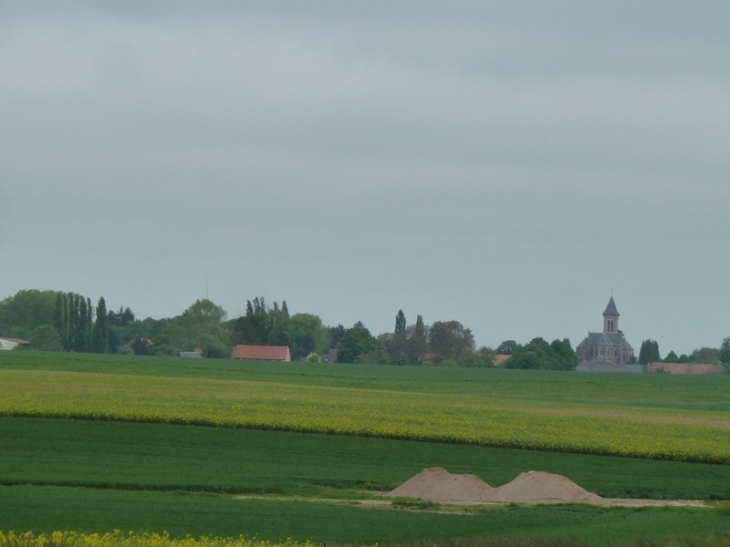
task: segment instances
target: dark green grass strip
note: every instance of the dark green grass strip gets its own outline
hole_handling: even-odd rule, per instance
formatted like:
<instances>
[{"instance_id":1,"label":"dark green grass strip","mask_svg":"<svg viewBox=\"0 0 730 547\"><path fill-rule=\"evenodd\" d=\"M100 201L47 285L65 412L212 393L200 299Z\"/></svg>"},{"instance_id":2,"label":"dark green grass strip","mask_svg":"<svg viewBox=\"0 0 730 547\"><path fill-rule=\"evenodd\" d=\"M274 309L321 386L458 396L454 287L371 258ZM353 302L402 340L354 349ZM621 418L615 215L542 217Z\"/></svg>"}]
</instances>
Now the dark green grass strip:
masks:
<instances>
[{"instance_id":1,"label":"dark green grass strip","mask_svg":"<svg viewBox=\"0 0 730 547\"><path fill-rule=\"evenodd\" d=\"M227 359L184 360L179 358L112 355L0 351L0 369L51 370L140 375L240 380L426 393L445 393L535 401L550 401L693 410L730 410L730 375L698 376L677 376L666 374L612 374L541 371L331 364L278 363L244 362Z\"/></svg>"},{"instance_id":2,"label":"dark green grass strip","mask_svg":"<svg viewBox=\"0 0 730 547\"><path fill-rule=\"evenodd\" d=\"M524 471L538 470L562 474L584 487L605 497L641 497L663 499L730 499L730 466L603 456L564 454L538 451L346 436L192 426L38 418L0 417L0 485L20 484L86 486L111 489L177 490L240 493L264 493L305 496L351 497L353 490L383 491L391 489L428 467L441 466L453 473L473 473L495 487L508 482Z\"/></svg>"},{"instance_id":3,"label":"dark green grass strip","mask_svg":"<svg viewBox=\"0 0 730 547\"><path fill-rule=\"evenodd\" d=\"M479 537L544 537L570 539L590 545L613 545L638 538L656 538L669 535L683 537L729 529L730 518L710 509L613 509L573 506L503 507L486 510L479 514L444 514L386 509L377 509L299 501L239 500L214 495L142 492L128 492L74 488L23 486L0 486L0 530L30 530L39 533L60 529L71 529L89 533L115 530L167 532L176 537L208 535L237 536L241 534L276 541L288 538L335 544L387 544Z\"/></svg>"}]
</instances>

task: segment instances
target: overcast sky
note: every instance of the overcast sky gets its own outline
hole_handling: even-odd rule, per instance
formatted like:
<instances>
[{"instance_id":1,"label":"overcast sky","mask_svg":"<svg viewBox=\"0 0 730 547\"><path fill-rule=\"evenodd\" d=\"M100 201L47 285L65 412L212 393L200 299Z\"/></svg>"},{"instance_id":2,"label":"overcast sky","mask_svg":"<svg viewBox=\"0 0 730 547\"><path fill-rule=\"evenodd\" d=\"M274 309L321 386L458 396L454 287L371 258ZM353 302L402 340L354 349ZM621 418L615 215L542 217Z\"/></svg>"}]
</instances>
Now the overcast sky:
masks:
<instances>
[{"instance_id":1,"label":"overcast sky","mask_svg":"<svg viewBox=\"0 0 730 547\"><path fill-rule=\"evenodd\" d=\"M730 332L730 32L730 2L621 0L597 1L271 1L0 1L0 299L23 289L52 289L105 297L109 308L130 307L138 317L174 317L206 294L233 318L244 314L246 299L286 300L291 312L317 313L328 326L362 321L376 334L392 330L398 309L403 309L410 325L420 313L426 322L456 319L473 330L477 343L494 347L504 339L569 338L575 347L588 332L602 330L602 313L613 291L626 337L637 350L644 338L658 340L662 354L718 345Z\"/></svg>"}]
</instances>

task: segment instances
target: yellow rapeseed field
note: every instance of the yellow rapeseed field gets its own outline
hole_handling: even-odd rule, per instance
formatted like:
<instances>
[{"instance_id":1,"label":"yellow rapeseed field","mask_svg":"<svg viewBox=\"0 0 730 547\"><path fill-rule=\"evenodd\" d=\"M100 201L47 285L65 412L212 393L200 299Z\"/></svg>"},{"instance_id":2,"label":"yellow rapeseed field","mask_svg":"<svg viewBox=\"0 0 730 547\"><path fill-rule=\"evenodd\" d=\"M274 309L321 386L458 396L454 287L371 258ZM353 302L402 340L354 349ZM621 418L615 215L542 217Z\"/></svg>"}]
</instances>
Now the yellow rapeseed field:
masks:
<instances>
[{"instance_id":1,"label":"yellow rapeseed field","mask_svg":"<svg viewBox=\"0 0 730 547\"><path fill-rule=\"evenodd\" d=\"M95 533L89 534L71 531L55 531L50 534L43 534L37 535L31 532L17 533L0 531L0 547L315 547L313 542L298 542L291 540L281 543L259 540L253 540L242 537L235 538L225 537L201 537L197 538L187 537L181 539L171 538L169 534L145 533L136 534L132 532L124 534L119 531L102 534Z\"/></svg>"},{"instance_id":2,"label":"yellow rapeseed field","mask_svg":"<svg viewBox=\"0 0 730 547\"><path fill-rule=\"evenodd\" d=\"M730 417L727 413L566 403L509 400L471 395L433 394L256 382L45 371L0 370L0 414L175 423L317 432L541 449L582 453L609 454L730 464Z\"/></svg>"}]
</instances>

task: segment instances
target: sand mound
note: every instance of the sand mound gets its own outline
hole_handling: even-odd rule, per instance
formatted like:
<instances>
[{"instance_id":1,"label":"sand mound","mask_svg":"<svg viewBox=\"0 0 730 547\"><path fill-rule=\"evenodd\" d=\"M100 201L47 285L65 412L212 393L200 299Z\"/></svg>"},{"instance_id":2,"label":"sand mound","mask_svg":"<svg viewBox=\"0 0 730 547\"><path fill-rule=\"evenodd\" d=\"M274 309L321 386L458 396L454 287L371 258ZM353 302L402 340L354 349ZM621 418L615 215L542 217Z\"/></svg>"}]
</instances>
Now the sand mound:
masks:
<instances>
[{"instance_id":1,"label":"sand mound","mask_svg":"<svg viewBox=\"0 0 730 547\"><path fill-rule=\"evenodd\" d=\"M434 467L423 471L386 495L392 497L408 497L441 502L484 502L489 501L489 497L493 489L486 483L474 475L466 474L462 475L452 474L442 468Z\"/></svg>"},{"instance_id":2,"label":"sand mound","mask_svg":"<svg viewBox=\"0 0 730 547\"><path fill-rule=\"evenodd\" d=\"M602 503L603 499L599 496L589 492L563 476L544 472L530 471L521 474L511 482L493 490L489 501L503 503Z\"/></svg>"},{"instance_id":3,"label":"sand mound","mask_svg":"<svg viewBox=\"0 0 730 547\"><path fill-rule=\"evenodd\" d=\"M527 504L544 503L578 503L603 504L607 501L595 494L588 492L562 475L532 471L522 473L512 481L498 488L493 488L474 475L462 475L452 474L441 468L436 467L425 470L386 495L392 497L408 497L440 502L483 503L523 503Z\"/></svg>"}]
</instances>

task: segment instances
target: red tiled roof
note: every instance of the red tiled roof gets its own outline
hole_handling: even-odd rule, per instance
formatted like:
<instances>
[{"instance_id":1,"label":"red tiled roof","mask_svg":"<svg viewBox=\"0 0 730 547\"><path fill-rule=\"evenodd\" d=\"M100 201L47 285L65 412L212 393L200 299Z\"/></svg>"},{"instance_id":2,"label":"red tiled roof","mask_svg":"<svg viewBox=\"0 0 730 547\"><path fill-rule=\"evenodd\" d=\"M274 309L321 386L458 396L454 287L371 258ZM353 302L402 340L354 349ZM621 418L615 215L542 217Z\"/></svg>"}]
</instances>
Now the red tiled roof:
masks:
<instances>
[{"instance_id":1,"label":"red tiled roof","mask_svg":"<svg viewBox=\"0 0 730 547\"><path fill-rule=\"evenodd\" d=\"M290 360L289 348L286 346L268 346L246 345L238 345L233 349L232 359L259 360L265 360L286 361Z\"/></svg>"},{"instance_id":2,"label":"red tiled roof","mask_svg":"<svg viewBox=\"0 0 730 547\"><path fill-rule=\"evenodd\" d=\"M512 355L504 354L499 354L494 357L493 361L493 365L496 366L500 366L507 360L512 357Z\"/></svg>"}]
</instances>

